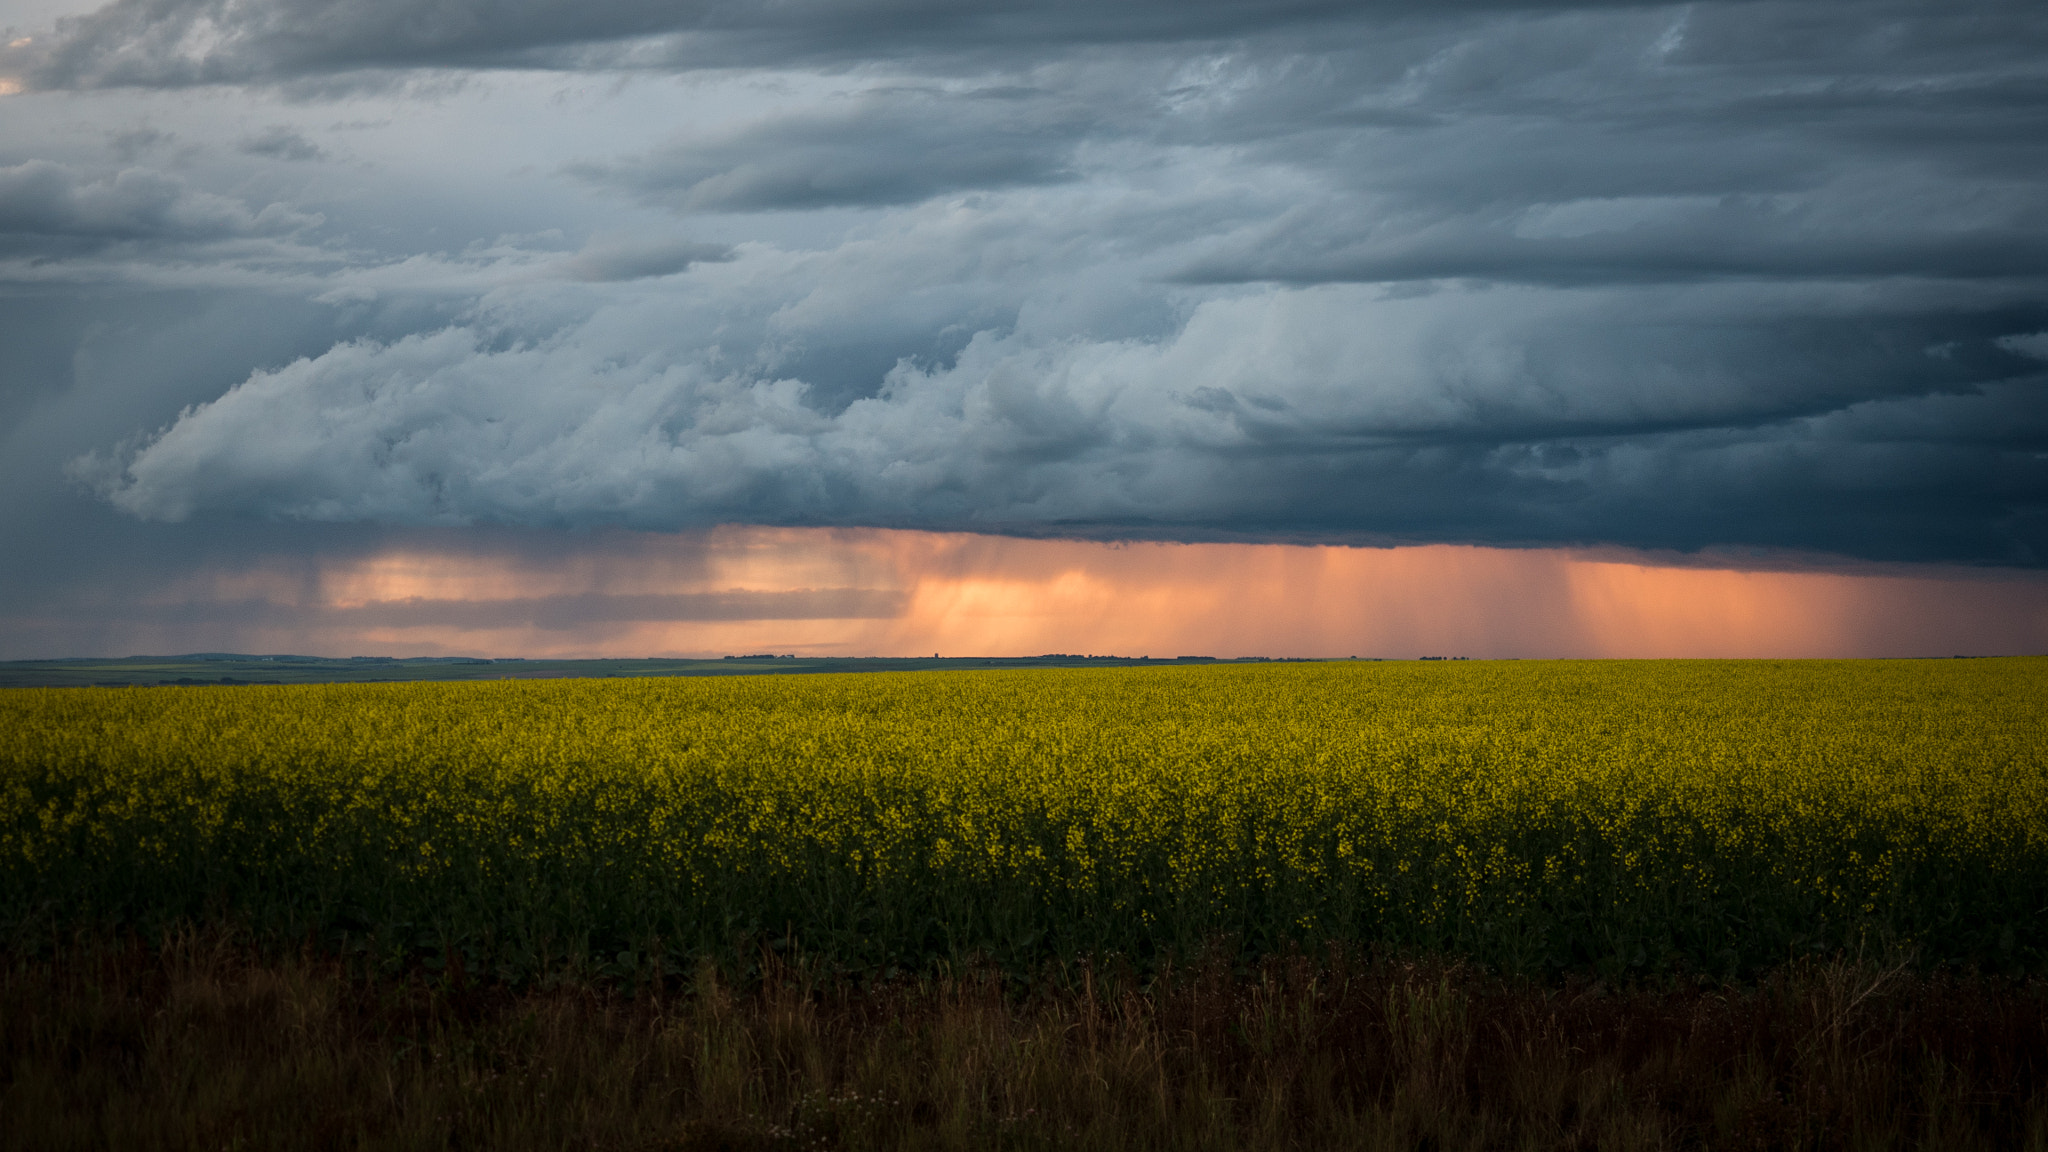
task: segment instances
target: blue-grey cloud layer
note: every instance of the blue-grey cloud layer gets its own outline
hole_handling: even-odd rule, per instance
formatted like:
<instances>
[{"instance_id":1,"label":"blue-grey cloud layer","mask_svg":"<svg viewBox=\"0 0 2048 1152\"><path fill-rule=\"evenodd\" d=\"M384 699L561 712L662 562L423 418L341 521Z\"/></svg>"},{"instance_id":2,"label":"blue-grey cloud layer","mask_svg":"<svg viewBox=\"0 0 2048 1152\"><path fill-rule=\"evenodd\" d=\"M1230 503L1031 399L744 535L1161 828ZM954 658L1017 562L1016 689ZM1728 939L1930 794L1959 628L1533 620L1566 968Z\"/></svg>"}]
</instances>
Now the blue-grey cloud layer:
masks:
<instances>
[{"instance_id":1,"label":"blue-grey cloud layer","mask_svg":"<svg viewBox=\"0 0 2048 1152\"><path fill-rule=\"evenodd\" d=\"M50 467L124 517L226 535L257 521L685 528L723 522L879 525L1087 535L1769 547L1878 559L2048 565L2048 98L2048 11L2022 3L1389 4L450 3L121 0L10 47L7 63L47 108L201 85L261 85L292 96L295 122L251 121L206 153L185 122L109 125L104 162L30 154L0 137L0 273L16 301L237 291L335 317L290 356L252 344L233 375L129 394L125 427L97 417ZM568 129L488 142L575 213L561 221L485 184L462 206L425 204L394 191L434 159L352 159L405 116L345 129L365 101L431 118L496 83L504 76L683 76L665 113L601 148ZM37 338L84 346L87 330L57 326ZM325 197L313 172L360 191Z\"/></svg>"},{"instance_id":2,"label":"blue-grey cloud layer","mask_svg":"<svg viewBox=\"0 0 2048 1152\"><path fill-rule=\"evenodd\" d=\"M972 4L956 0L581 0L571 3L518 0L254 0L116 0L94 12L63 21L46 41L16 50L34 80L48 86L182 85L288 79L345 71L430 67L701 68L795 64L838 66L906 55L970 57L991 63L1094 44L1169 43L1268 34L1277 29L1355 29L1358 19L1597 6L1538 0L1389 0L1365 4L1320 0L1018 0Z\"/></svg>"}]
</instances>

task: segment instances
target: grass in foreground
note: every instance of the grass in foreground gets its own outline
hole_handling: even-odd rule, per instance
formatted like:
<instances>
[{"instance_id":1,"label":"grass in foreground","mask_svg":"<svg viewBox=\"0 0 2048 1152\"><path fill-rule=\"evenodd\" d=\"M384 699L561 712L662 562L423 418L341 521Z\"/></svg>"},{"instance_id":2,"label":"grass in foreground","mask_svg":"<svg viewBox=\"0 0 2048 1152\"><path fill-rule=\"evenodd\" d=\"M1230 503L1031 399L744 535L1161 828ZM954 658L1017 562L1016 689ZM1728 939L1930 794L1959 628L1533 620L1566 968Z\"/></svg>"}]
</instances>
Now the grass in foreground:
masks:
<instances>
[{"instance_id":1,"label":"grass in foreground","mask_svg":"<svg viewBox=\"0 0 2048 1152\"><path fill-rule=\"evenodd\" d=\"M1028 993L992 974L859 984L775 966L744 991L721 984L708 966L690 980L558 984L519 992L468 985L457 975L399 980L327 960L261 954L218 933L179 935L161 950L73 943L52 957L7 960L0 988L0 1146L42 1149L1007 1149L1988 1149L2048 1149L2048 985L1847 962L1800 961L1744 988L1703 984L1616 991L1598 984L1548 985L1487 976L1461 966L1277 959L1236 973L1220 962L1166 970L1146 983L1077 969Z\"/></svg>"}]
</instances>

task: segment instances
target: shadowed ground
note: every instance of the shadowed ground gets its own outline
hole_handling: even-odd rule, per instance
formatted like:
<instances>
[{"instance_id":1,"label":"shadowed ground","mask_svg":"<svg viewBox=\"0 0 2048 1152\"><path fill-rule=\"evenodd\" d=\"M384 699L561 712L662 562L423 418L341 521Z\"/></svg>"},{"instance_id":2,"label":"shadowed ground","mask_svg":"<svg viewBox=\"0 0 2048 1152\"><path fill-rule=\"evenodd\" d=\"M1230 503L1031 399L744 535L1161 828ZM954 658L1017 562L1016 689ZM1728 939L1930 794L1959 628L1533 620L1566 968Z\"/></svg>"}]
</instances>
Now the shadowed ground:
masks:
<instances>
[{"instance_id":1,"label":"shadowed ground","mask_svg":"<svg viewBox=\"0 0 2048 1152\"><path fill-rule=\"evenodd\" d=\"M1676 981L1630 989L1499 980L1460 966L1345 957L1277 959L1246 970L1212 962L1139 980L1075 967L1019 982L983 973L859 983L768 960L736 986L706 966L692 979L563 981L519 991L470 983L461 972L377 978L317 956L262 954L220 932L179 935L162 948L75 942L39 959L8 958L0 987L0 1143L22 1148L1257 1149L2048 1148L2048 986L1847 960L1795 964L1745 986Z\"/></svg>"}]
</instances>

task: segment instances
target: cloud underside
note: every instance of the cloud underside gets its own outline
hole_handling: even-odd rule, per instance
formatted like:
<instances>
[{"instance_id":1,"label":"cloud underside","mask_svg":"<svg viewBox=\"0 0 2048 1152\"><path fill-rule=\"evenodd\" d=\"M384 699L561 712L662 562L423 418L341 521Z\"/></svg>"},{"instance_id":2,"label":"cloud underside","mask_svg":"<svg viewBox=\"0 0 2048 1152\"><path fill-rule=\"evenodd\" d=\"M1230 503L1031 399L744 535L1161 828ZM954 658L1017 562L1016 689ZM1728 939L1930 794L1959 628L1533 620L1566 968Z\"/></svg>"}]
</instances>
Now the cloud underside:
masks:
<instances>
[{"instance_id":1,"label":"cloud underside","mask_svg":"<svg viewBox=\"0 0 2048 1152\"><path fill-rule=\"evenodd\" d=\"M418 3L413 0L116 0L95 12L61 21L53 35L14 50L23 72L45 87L166 86L275 80L347 71L433 67L716 68L791 64L840 65L903 55L1006 55L1067 50L1077 46L1188 42L1345 25L1362 13L1358 5L1330 0L1174 0L1108 4L1055 0L962 3L958 0L805 0L770 5L727 0L618 0L547 4L510 0ZM1603 7L1598 2L1546 0L1405 0L1376 4L1365 13L1377 18Z\"/></svg>"},{"instance_id":2,"label":"cloud underside","mask_svg":"<svg viewBox=\"0 0 2048 1152\"><path fill-rule=\"evenodd\" d=\"M888 526L1077 536L1777 547L1888 559L2048 565L2048 9L2025 3L1787 0L1682 5L805 0L789 3L120 0L0 52L0 69L43 89L279 84L314 102L337 76L411 77L487 68L697 73L630 144L588 145L557 125L501 170L537 173L631 223L541 241L495 225L444 240L492 202L415 220L404 190L335 199L331 214L265 200L348 152L304 119L242 131L233 181L171 156L170 133L130 128L112 147L135 164L101 171L36 158L0 167L0 262L45 278L82 253L168 277L221 272L378 317L291 357L253 354L189 408L158 407L126 445L71 450L70 474L132 518L207 525L240 519L672 529L727 523ZM501 213L529 229L542 214L521 203Z\"/></svg>"},{"instance_id":3,"label":"cloud underside","mask_svg":"<svg viewBox=\"0 0 2048 1152\"><path fill-rule=\"evenodd\" d=\"M254 210L239 200L192 188L177 178L142 168L126 168L98 180L69 167L44 160L30 160L13 166L0 166L0 254L15 246L69 241L98 243L122 241L180 242L287 233L319 223L318 218L276 203Z\"/></svg>"},{"instance_id":4,"label":"cloud underside","mask_svg":"<svg viewBox=\"0 0 2048 1152\"><path fill-rule=\"evenodd\" d=\"M93 456L74 465L123 511L174 522L201 513L404 524L618 525L668 529L732 522L956 528L1015 533L1196 538L1226 536L1541 543L1615 541L1656 548L1748 544L1825 549L1886 558L2037 562L2045 525L2035 503L2048 471L2035 446L2048 431L2048 382L2022 352L1995 350L1977 359L1873 345L1858 324L1645 325L1616 332L1598 300L1579 304L1608 323L1596 330L1543 294L1529 292L1520 324L1507 324L1496 292L1483 297L1493 330L1465 330L1470 295L1387 300L1367 290L1334 287L1204 304L1171 341L1040 342L1017 336L979 335L947 366L898 365L878 392L829 415L808 404L802 381L732 374L672 357L624 365L595 359L581 329L536 346L494 350L491 334L458 327L389 344L355 343L253 378L123 457ZM1932 338L2003 318L1951 318ZM1929 378L1946 373L1950 395L1926 395ZM1681 370L1693 388L1664 387Z\"/></svg>"}]
</instances>

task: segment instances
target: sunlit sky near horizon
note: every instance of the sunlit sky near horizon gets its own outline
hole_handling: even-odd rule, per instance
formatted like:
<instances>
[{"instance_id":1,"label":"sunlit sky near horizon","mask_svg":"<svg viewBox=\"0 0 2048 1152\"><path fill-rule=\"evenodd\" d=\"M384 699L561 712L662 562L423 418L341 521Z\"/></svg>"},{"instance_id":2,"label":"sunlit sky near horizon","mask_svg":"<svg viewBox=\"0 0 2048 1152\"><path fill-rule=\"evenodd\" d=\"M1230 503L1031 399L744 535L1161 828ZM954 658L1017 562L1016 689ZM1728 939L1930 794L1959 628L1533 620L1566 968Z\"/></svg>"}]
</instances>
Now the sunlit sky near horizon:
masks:
<instances>
[{"instance_id":1,"label":"sunlit sky near horizon","mask_svg":"<svg viewBox=\"0 0 2048 1152\"><path fill-rule=\"evenodd\" d=\"M211 650L403 655L1032 654L1392 656L1864 656L2048 652L2048 7L2018 0L1710 0L1687 4L1274 0L706 0L0 0L0 659Z\"/></svg>"},{"instance_id":2,"label":"sunlit sky near horizon","mask_svg":"<svg viewBox=\"0 0 2048 1152\"><path fill-rule=\"evenodd\" d=\"M428 532L350 557L281 556L154 583L147 592L81 592L81 613L47 623L17 617L15 643L28 653L67 643L83 655L228 651L343 655L591 657L704 656L763 651L810 656L1099 654L1410 658L1428 654L1480 658L1895 657L2048 653L2048 598L2041 580L2025 572L1904 566L1742 568L1606 550L1508 549L1445 545L1375 548L1273 544L1108 543L864 529L729 528L687 535L605 532L567 549L517 533Z\"/></svg>"}]
</instances>

